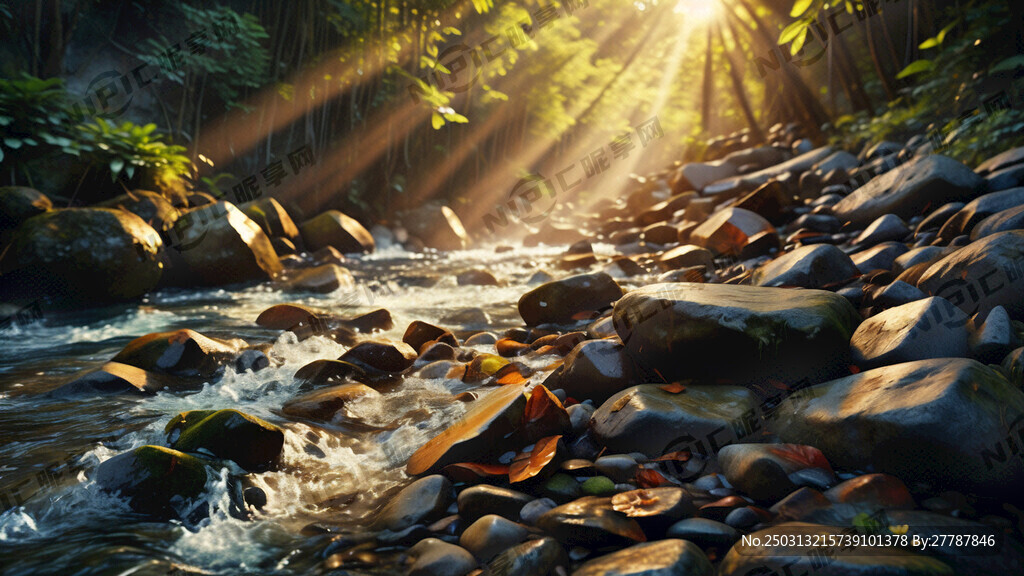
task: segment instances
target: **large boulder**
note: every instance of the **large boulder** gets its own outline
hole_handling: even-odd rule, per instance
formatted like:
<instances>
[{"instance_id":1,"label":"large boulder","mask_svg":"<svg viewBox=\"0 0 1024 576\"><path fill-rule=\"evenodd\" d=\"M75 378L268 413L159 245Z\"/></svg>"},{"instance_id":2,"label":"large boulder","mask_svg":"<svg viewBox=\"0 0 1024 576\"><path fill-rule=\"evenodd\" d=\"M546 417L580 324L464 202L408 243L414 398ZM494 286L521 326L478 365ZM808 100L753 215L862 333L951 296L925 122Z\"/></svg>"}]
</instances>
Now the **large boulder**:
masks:
<instances>
[{"instance_id":1,"label":"large boulder","mask_svg":"<svg viewBox=\"0 0 1024 576\"><path fill-rule=\"evenodd\" d=\"M862 368L870 368L919 360L950 357L968 357L968 328L969 316L943 298L933 297L888 309L864 321L854 333L851 342L853 361Z\"/></svg>"},{"instance_id":2,"label":"large boulder","mask_svg":"<svg viewBox=\"0 0 1024 576\"><path fill-rule=\"evenodd\" d=\"M946 156L929 155L917 158L901 166L872 179L832 207L832 213L842 221L849 221L858 226L865 226L885 214L892 213L906 220L921 214L930 206L940 206L949 202L971 200L983 190L984 180L963 164Z\"/></svg>"},{"instance_id":3,"label":"large boulder","mask_svg":"<svg viewBox=\"0 0 1024 576\"><path fill-rule=\"evenodd\" d=\"M753 283L759 286L779 287L784 286L794 286L808 288L821 288L848 282L860 275L860 271L849 256L837 247L829 244L817 244L797 248L770 261L754 272Z\"/></svg>"},{"instance_id":4,"label":"large boulder","mask_svg":"<svg viewBox=\"0 0 1024 576\"><path fill-rule=\"evenodd\" d=\"M197 382L181 379L117 362L107 362L98 369L81 376L51 392L52 396L61 397L90 394L115 394L120 393L153 394L163 390L177 392L198 388Z\"/></svg>"},{"instance_id":5,"label":"large boulder","mask_svg":"<svg viewBox=\"0 0 1024 576\"><path fill-rule=\"evenodd\" d=\"M590 430L596 440L615 453L641 452L653 458L668 452L688 450L695 454L715 454L724 445L744 440L734 423L742 423L756 413L759 403L757 397L747 389L739 386L709 385L690 385L681 393L674 393L652 384L645 384L626 389L605 401L590 420Z\"/></svg>"},{"instance_id":6,"label":"large boulder","mask_svg":"<svg viewBox=\"0 0 1024 576\"><path fill-rule=\"evenodd\" d=\"M424 246L441 250L457 250L467 248L471 241L458 215L448 206L436 204L429 204L402 214L401 219L403 225L410 235L422 241Z\"/></svg>"},{"instance_id":7,"label":"large boulder","mask_svg":"<svg viewBox=\"0 0 1024 576\"><path fill-rule=\"evenodd\" d=\"M128 343L111 361L137 367L148 371L186 377L210 378L219 374L223 366L235 357L244 342L239 340L227 341L211 338L190 329L180 329L175 331L152 333L137 338Z\"/></svg>"},{"instance_id":8,"label":"large boulder","mask_svg":"<svg viewBox=\"0 0 1024 576\"><path fill-rule=\"evenodd\" d=\"M1024 396L999 373L977 361L965 359L933 359L886 366L811 387L791 395L779 407L768 428L786 442L811 444L819 448L833 464L846 469L869 469L894 475L909 483L922 482L934 488L979 493L989 497L1020 497L1018 487L1024 476L1024 462L1006 451L1006 441L1024 418Z\"/></svg>"},{"instance_id":9,"label":"large boulder","mask_svg":"<svg viewBox=\"0 0 1024 576\"><path fill-rule=\"evenodd\" d=\"M328 210L309 220L300 225L299 229L306 248L313 251L330 246L345 254L371 252L376 248L372 235L356 220L337 210Z\"/></svg>"},{"instance_id":10,"label":"large boulder","mask_svg":"<svg viewBox=\"0 0 1024 576\"><path fill-rule=\"evenodd\" d=\"M548 323L562 324L572 322L577 314L607 308L622 296L623 291L611 276L602 272L579 275L546 283L524 294L518 301L518 308L521 316L527 325L536 325Z\"/></svg>"},{"instance_id":11,"label":"large boulder","mask_svg":"<svg viewBox=\"0 0 1024 576\"><path fill-rule=\"evenodd\" d=\"M845 374L849 363L849 340L860 319L847 300L833 293L815 290L794 290L722 284L672 283L650 285L628 293L614 306L613 321L619 337L638 365L668 380L692 378L708 381L731 381L744 384L759 382L816 383Z\"/></svg>"},{"instance_id":12,"label":"large boulder","mask_svg":"<svg viewBox=\"0 0 1024 576\"><path fill-rule=\"evenodd\" d=\"M76 208L49 211L26 220L16 231L9 256L13 261L13 274L22 279L22 285L31 286L37 297L41 291L60 300L88 304L102 302L130 300L141 296L156 287L161 277L160 257L162 242L156 231L137 216L126 211L101 208Z\"/></svg>"},{"instance_id":13,"label":"large boulder","mask_svg":"<svg viewBox=\"0 0 1024 576\"><path fill-rule=\"evenodd\" d=\"M969 315L980 314L983 319L993 307L1002 305L1013 318L1020 320L1024 319L1024 230L1002 232L984 237L954 252L932 264L923 272L916 284L924 292L947 299Z\"/></svg>"},{"instance_id":14,"label":"large boulder","mask_svg":"<svg viewBox=\"0 0 1024 576\"><path fill-rule=\"evenodd\" d=\"M203 462L197 458L181 452L158 446L143 446L104 461L97 469L95 481L105 491L119 494L127 498L132 509L139 512L163 518L178 518L188 514L182 514L202 493L208 478Z\"/></svg>"},{"instance_id":15,"label":"large boulder","mask_svg":"<svg viewBox=\"0 0 1024 576\"><path fill-rule=\"evenodd\" d=\"M177 220L174 226L168 233L172 250L167 251L171 276L167 282L176 285L198 285L211 286L272 279L282 272L282 266L270 241L257 224L232 204L225 202L217 202L190 211Z\"/></svg>"}]
</instances>

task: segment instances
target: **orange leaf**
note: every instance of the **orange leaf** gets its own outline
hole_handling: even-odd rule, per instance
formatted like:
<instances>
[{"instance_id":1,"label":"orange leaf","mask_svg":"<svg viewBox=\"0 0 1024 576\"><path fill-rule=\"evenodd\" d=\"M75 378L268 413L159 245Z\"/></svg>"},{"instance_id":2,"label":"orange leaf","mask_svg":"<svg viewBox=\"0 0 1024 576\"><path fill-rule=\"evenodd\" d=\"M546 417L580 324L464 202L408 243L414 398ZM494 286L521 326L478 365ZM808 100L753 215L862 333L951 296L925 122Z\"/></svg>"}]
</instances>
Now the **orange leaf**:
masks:
<instances>
[{"instance_id":1,"label":"orange leaf","mask_svg":"<svg viewBox=\"0 0 1024 576\"><path fill-rule=\"evenodd\" d=\"M685 462L690 460L692 456L691 452L688 450L681 450L683 451L678 451L667 453L651 460L653 462L673 461L678 462Z\"/></svg>"},{"instance_id":2,"label":"orange leaf","mask_svg":"<svg viewBox=\"0 0 1024 576\"><path fill-rule=\"evenodd\" d=\"M512 483L525 481L538 475L552 462L556 455L561 435L557 435L543 438L537 442L529 453L521 453L517 455L509 468L509 479Z\"/></svg>"},{"instance_id":3,"label":"orange leaf","mask_svg":"<svg viewBox=\"0 0 1024 576\"><path fill-rule=\"evenodd\" d=\"M582 311L575 314L570 318L577 321L582 320L588 320L596 317L597 313L596 311L586 311Z\"/></svg>"},{"instance_id":4,"label":"orange leaf","mask_svg":"<svg viewBox=\"0 0 1024 576\"><path fill-rule=\"evenodd\" d=\"M661 474L655 470L648 468L641 467L636 474L637 485L641 488L651 488L673 484Z\"/></svg>"},{"instance_id":5,"label":"orange leaf","mask_svg":"<svg viewBox=\"0 0 1024 576\"><path fill-rule=\"evenodd\" d=\"M778 447L769 447L768 450L775 455L784 460L797 466L797 469L808 468L819 468L828 471L832 471L830 464L821 451L816 448L809 446L793 444L783 444Z\"/></svg>"},{"instance_id":6,"label":"orange leaf","mask_svg":"<svg viewBox=\"0 0 1024 576\"><path fill-rule=\"evenodd\" d=\"M527 381L516 365L512 364L508 364L500 369L494 374L497 384L501 385L520 384Z\"/></svg>"},{"instance_id":7,"label":"orange leaf","mask_svg":"<svg viewBox=\"0 0 1024 576\"><path fill-rule=\"evenodd\" d=\"M854 365L850 365L849 368L851 373L853 374L857 374L861 372L860 368L858 366Z\"/></svg>"},{"instance_id":8,"label":"orange leaf","mask_svg":"<svg viewBox=\"0 0 1024 576\"><path fill-rule=\"evenodd\" d=\"M443 474L455 482L473 483L483 481L489 478L494 478L504 476L509 473L509 466L498 464L468 463L456 463L446 466L443 470Z\"/></svg>"},{"instance_id":9,"label":"orange leaf","mask_svg":"<svg viewBox=\"0 0 1024 576\"><path fill-rule=\"evenodd\" d=\"M505 338L498 340L495 344L496 350L501 357L513 357L522 355L528 353L531 349L529 345L518 342L509 338Z\"/></svg>"},{"instance_id":10,"label":"orange leaf","mask_svg":"<svg viewBox=\"0 0 1024 576\"><path fill-rule=\"evenodd\" d=\"M678 394L686 390L686 386L683 385L677 382L675 382L668 384L659 386L659 388L668 392L672 394Z\"/></svg>"},{"instance_id":11,"label":"orange leaf","mask_svg":"<svg viewBox=\"0 0 1024 576\"><path fill-rule=\"evenodd\" d=\"M523 426L527 439L530 440L561 433L568 430L571 426L570 419L566 410L557 397L541 384L533 388L529 395L523 418Z\"/></svg>"}]
</instances>

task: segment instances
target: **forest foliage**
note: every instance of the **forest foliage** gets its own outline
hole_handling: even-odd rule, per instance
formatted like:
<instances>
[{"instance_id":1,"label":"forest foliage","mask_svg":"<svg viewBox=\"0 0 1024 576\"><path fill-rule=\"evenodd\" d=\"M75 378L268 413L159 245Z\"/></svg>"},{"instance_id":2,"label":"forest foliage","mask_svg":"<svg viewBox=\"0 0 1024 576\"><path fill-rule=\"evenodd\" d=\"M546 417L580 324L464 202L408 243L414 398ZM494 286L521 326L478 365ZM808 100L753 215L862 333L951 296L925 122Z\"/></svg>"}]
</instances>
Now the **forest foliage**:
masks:
<instances>
[{"instance_id":1,"label":"forest foliage","mask_svg":"<svg viewBox=\"0 0 1024 576\"><path fill-rule=\"evenodd\" d=\"M0 155L0 177L5 182L49 187L48 195L71 198L83 182L75 173L63 183L40 183L50 162L65 157L70 171L92 170L127 188L165 178L185 178L186 185L208 190L268 164L299 145L310 144L335 165L353 167L346 181L326 183L326 201L364 218L387 218L391 206L415 205L432 196L458 206L472 201L470 189L498 167L536 168L537 159L576 153L589 142L605 141L656 114L667 136L665 147L648 151L636 170L654 170L676 160L700 160L711 137L746 129L751 145L774 122L801 122L810 137L855 148L870 142L928 134L939 151L971 164L1021 140L1020 76L1024 70L1022 17L1007 1L967 0L954 5L932 0L715 0L709 3L692 0L564 0L560 2L471 0L274 0L164 3L153 0L0 1L0 28L10 40L0 50ZM105 85L134 89L124 111L92 110L82 102L96 103L95 72L104 68L117 71ZM130 74L139 69L152 76L150 85ZM220 126L245 126L244 134Z\"/></svg>"}]
</instances>

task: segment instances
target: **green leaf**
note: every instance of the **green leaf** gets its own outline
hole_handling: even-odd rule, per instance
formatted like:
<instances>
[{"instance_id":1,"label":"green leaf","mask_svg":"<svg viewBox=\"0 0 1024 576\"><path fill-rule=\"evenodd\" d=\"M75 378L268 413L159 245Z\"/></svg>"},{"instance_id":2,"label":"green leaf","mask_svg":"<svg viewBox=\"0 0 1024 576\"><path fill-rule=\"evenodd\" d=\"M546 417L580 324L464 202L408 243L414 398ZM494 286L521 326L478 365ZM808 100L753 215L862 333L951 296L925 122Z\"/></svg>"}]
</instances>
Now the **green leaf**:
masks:
<instances>
[{"instance_id":1,"label":"green leaf","mask_svg":"<svg viewBox=\"0 0 1024 576\"><path fill-rule=\"evenodd\" d=\"M932 48L940 45L941 41L936 37L932 37L921 43L918 48L923 50Z\"/></svg>"},{"instance_id":2,"label":"green leaf","mask_svg":"<svg viewBox=\"0 0 1024 576\"><path fill-rule=\"evenodd\" d=\"M796 55L802 48L806 41L809 29L805 27L792 43L790 48L791 54Z\"/></svg>"},{"instance_id":3,"label":"green leaf","mask_svg":"<svg viewBox=\"0 0 1024 576\"><path fill-rule=\"evenodd\" d=\"M918 60L910 64L900 72L897 74L896 78L901 79L916 74L932 70L935 66L931 60L921 59L923 60Z\"/></svg>"},{"instance_id":4,"label":"green leaf","mask_svg":"<svg viewBox=\"0 0 1024 576\"><path fill-rule=\"evenodd\" d=\"M453 113L448 113L444 114L444 118L449 121L457 123L468 123L468 119L464 116L460 114L452 112Z\"/></svg>"},{"instance_id":5,"label":"green leaf","mask_svg":"<svg viewBox=\"0 0 1024 576\"><path fill-rule=\"evenodd\" d=\"M803 20L799 20L792 23L781 32L778 42L779 46L785 44L795 39L800 32L806 30L808 23Z\"/></svg>"},{"instance_id":6,"label":"green leaf","mask_svg":"<svg viewBox=\"0 0 1024 576\"><path fill-rule=\"evenodd\" d=\"M438 113L434 112L431 119L432 126L435 130L439 129L444 126L445 122L444 118Z\"/></svg>"},{"instance_id":7,"label":"green leaf","mask_svg":"<svg viewBox=\"0 0 1024 576\"><path fill-rule=\"evenodd\" d=\"M814 0L797 0L794 4L792 9L789 15L794 18L799 17L805 13L811 6Z\"/></svg>"},{"instance_id":8,"label":"green leaf","mask_svg":"<svg viewBox=\"0 0 1024 576\"><path fill-rule=\"evenodd\" d=\"M1018 55L1003 60L994 66L990 71L990 73L1014 70L1019 67L1024 66L1024 55Z\"/></svg>"},{"instance_id":9,"label":"green leaf","mask_svg":"<svg viewBox=\"0 0 1024 576\"><path fill-rule=\"evenodd\" d=\"M940 45L944 40L947 34L958 24L959 20L954 20L953 22L942 29L937 36Z\"/></svg>"},{"instance_id":10,"label":"green leaf","mask_svg":"<svg viewBox=\"0 0 1024 576\"><path fill-rule=\"evenodd\" d=\"M22 140L16 138L8 137L4 138L4 142L9 148L14 149L20 149L23 143Z\"/></svg>"}]
</instances>

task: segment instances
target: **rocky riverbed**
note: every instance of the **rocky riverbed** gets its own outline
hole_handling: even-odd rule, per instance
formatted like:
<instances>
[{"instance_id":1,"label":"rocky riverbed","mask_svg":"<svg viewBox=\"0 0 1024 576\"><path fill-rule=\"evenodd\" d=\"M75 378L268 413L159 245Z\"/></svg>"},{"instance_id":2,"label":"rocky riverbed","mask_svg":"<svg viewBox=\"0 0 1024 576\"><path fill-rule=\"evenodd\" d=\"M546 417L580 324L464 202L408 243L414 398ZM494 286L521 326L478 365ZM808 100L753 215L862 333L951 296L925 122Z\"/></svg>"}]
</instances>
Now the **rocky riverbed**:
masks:
<instances>
[{"instance_id":1,"label":"rocky riverbed","mask_svg":"<svg viewBox=\"0 0 1024 576\"><path fill-rule=\"evenodd\" d=\"M922 137L846 151L814 146L789 127L775 126L771 146L749 147L742 135L713 143L714 162L681 164L636 180L629 195L582 209L563 204L519 242L473 243L450 208L427 205L398 227L366 227L335 210L296 223L276 199L235 206L197 192L177 199L137 191L106 207L56 210L38 190L1 188L4 307L10 317L2 360L3 490L0 541L9 573L301 573L461 575L1015 574L1024 572L1022 345L1024 341L1024 150L1015 148L972 168L935 153ZM30 324L16 315L40 302L42 319Z\"/></svg>"}]
</instances>

